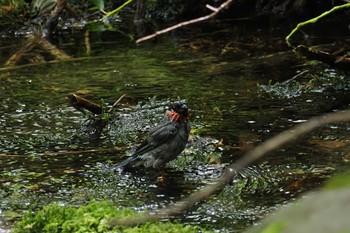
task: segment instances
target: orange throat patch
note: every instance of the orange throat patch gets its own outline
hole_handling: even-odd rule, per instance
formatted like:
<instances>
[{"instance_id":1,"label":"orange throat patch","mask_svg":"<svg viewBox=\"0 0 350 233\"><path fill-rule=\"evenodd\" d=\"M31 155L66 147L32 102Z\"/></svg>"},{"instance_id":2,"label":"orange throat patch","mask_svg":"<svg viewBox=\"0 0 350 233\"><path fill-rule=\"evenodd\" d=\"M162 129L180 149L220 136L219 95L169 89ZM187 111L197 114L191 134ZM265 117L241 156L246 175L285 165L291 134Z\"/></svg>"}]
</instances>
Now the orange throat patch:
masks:
<instances>
[{"instance_id":1,"label":"orange throat patch","mask_svg":"<svg viewBox=\"0 0 350 233\"><path fill-rule=\"evenodd\" d=\"M180 121L181 117L180 114L174 111L171 111L167 112L167 117L172 121Z\"/></svg>"}]
</instances>

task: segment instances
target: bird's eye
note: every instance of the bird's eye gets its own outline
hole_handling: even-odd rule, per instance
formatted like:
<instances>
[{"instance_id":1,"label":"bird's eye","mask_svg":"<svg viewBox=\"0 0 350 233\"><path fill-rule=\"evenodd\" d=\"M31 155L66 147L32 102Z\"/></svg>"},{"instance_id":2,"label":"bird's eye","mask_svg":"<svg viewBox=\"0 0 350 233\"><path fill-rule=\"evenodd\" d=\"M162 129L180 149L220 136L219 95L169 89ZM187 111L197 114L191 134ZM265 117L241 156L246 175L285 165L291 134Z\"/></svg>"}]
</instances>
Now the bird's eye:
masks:
<instances>
[{"instance_id":1,"label":"bird's eye","mask_svg":"<svg viewBox=\"0 0 350 233\"><path fill-rule=\"evenodd\" d=\"M183 104L179 107L182 109L188 109L187 105L185 104Z\"/></svg>"}]
</instances>

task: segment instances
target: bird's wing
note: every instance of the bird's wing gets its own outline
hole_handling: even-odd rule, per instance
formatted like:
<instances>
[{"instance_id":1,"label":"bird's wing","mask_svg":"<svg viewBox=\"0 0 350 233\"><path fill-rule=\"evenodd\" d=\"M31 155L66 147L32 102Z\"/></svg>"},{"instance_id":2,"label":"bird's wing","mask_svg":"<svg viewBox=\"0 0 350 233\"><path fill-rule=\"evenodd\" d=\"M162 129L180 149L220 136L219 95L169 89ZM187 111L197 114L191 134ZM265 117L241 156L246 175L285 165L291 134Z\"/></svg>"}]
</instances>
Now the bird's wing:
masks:
<instances>
[{"instance_id":1,"label":"bird's wing","mask_svg":"<svg viewBox=\"0 0 350 233\"><path fill-rule=\"evenodd\" d=\"M159 146L173 139L177 133L179 128L178 124L174 122L168 122L164 125L161 125L155 128L150 134L137 149L136 148L135 154L142 154Z\"/></svg>"},{"instance_id":2,"label":"bird's wing","mask_svg":"<svg viewBox=\"0 0 350 233\"><path fill-rule=\"evenodd\" d=\"M134 154L130 157L126 159L116 166L116 168L121 168L130 164L137 162L142 154L152 150L153 149L169 141L173 140L173 139L176 135L178 131L179 125L175 122L168 122L166 123L158 126L151 131L149 135L143 142L136 150Z\"/></svg>"}]
</instances>

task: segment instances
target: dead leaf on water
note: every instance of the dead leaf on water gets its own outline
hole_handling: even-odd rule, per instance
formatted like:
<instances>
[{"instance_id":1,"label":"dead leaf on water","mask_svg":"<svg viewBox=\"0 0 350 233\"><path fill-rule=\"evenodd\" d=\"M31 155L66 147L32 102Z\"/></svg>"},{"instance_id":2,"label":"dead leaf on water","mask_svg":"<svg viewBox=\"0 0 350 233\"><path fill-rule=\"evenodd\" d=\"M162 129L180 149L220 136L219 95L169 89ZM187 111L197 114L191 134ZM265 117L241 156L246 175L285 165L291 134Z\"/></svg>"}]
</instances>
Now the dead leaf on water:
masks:
<instances>
[{"instance_id":1,"label":"dead leaf on water","mask_svg":"<svg viewBox=\"0 0 350 233\"><path fill-rule=\"evenodd\" d=\"M346 154L342 156L342 160L347 163L350 163L350 152L346 153Z\"/></svg>"},{"instance_id":2,"label":"dead leaf on water","mask_svg":"<svg viewBox=\"0 0 350 233\"><path fill-rule=\"evenodd\" d=\"M92 91L91 90L83 89L79 89L81 90L77 90L75 93L79 95L88 95L92 93Z\"/></svg>"}]
</instances>

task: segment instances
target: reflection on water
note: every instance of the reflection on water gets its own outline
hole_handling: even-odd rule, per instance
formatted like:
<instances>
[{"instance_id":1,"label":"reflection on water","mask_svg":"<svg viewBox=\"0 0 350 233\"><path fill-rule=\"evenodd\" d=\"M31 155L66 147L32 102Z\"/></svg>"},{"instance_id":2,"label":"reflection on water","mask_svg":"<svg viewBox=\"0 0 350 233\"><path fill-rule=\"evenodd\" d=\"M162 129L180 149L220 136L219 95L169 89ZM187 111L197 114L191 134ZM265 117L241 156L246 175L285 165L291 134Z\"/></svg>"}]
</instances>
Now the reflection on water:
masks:
<instances>
[{"instance_id":1,"label":"reflection on water","mask_svg":"<svg viewBox=\"0 0 350 233\"><path fill-rule=\"evenodd\" d=\"M340 88L325 87L319 92L303 92L293 98L270 96L258 93L257 83L267 83L269 79L280 80L291 78L297 69L287 64L296 64L296 59L292 53L286 52L288 59L282 60L283 66L274 65L282 54L273 55L264 59L265 51L255 57L234 61L228 57L200 56L186 52L178 52L173 44L159 43L152 46L136 47L119 41L115 43L95 44L102 51L96 57L12 70L1 73L0 100L0 166L1 170L0 183L0 215L2 222L10 224L30 208L38 208L49 203L58 202L74 205L85 204L92 200L110 200L120 207L130 207L140 211L157 209L182 198L218 177L225 166L235 161L256 144L313 116L326 112L343 108L349 105L348 93ZM221 231L238 232L255 223L263 216L306 191L318 186L332 173L348 168L348 163L345 158L349 140L347 123L323 128L286 148L270 154L260 163L246 169L227 187L197 209L180 218L184 222L198 224ZM113 165L123 159L142 139L147 131L155 125L162 116L168 102L180 99L186 99L191 109L191 123L194 130L190 143L183 156L169 165L166 182L162 185L156 184L154 175L121 173L112 169ZM78 92L87 93L85 98L110 105L123 94L127 95L99 140L91 140L83 134L88 118L69 106L65 98L68 94ZM316 68L308 72L316 76L328 75ZM341 141L343 146L334 146L336 141Z\"/></svg>"}]
</instances>

